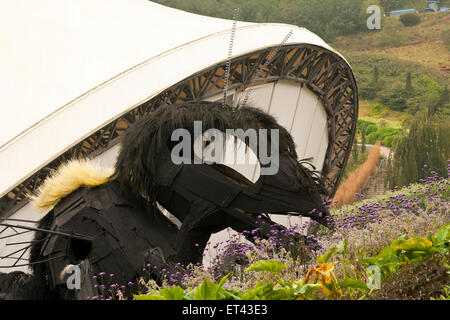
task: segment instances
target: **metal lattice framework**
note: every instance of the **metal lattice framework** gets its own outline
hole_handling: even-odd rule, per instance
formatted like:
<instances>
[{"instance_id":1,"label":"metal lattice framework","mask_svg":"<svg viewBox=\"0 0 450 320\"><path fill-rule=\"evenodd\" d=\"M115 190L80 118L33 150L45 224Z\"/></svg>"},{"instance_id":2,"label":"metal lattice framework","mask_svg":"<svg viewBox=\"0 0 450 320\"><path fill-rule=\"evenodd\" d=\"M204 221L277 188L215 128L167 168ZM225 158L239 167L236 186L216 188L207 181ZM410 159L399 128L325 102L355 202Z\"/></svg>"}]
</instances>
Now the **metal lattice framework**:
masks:
<instances>
[{"instance_id":1,"label":"metal lattice framework","mask_svg":"<svg viewBox=\"0 0 450 320\"><path fill-rule=\"evenodd\" d=\"M305 44L298 44L275 48L267 48L234 58L231 62L227 89L242 91L250 86L273 82L282 79L294 81L309 88L318 96L326 110L328 125L328 143L322 174L329 199L334 196L350 153L356 126L358 111L358 97L356 83L350 66L339 55L321 47ZM8 215L26 203L28 195L38 188L51 171L67 160L75 158L94 157L119 142L120 136L136 121L149 112L166 105L193 100L202 100L222 92L225 84L226 61L192 75L111 122L82 141L51 162L17 186L0 199L0 216Z\"/></svg>"}]
</instances>

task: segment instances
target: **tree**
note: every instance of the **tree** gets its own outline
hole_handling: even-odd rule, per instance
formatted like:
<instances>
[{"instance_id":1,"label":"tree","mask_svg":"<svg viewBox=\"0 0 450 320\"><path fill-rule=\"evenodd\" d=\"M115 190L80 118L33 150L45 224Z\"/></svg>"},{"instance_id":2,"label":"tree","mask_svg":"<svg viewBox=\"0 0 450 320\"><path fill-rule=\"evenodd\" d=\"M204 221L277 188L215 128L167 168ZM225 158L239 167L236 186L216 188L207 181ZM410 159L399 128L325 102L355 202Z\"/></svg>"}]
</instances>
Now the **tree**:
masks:
<instances>
[{"instance_id":1,"label":"tree","mask_svg":"<svg viewBox=\"0 0 450 320\"><path fill-rule=\"evenodd\" d=\"M364 123L361 127L361 153L364 153L366 149L366 131L367 127Z\"/></svg>"},{"instance_id":2,"label":"tree","mask_svg":"<svg viewBox=\"0 0 450 320\"><path fill-rule=\"evenodd\" d=\"M448 87L445 87L436 103L430 103L430 105L428 109L428 113L430 117L431 116L438 112L447 108L449 101L449 96Z\"/></svg>"},{"instance_id":3,"label":"tree","mask_svg":"<svg viewBox=\"0 0 450 320\"><path fill-rule=\"evenodd\" d=\"M449 93L447 85L444 89L438 102L439 107L444 108L448 106L449 102Z\"/></svg>"},{"instance_id":4,"label":"tree","mask_svg":"<svg viewBox=\"0 0 450 320\"><path fill-rule=\"evenodd\" d=\"M405 89L406 97L409 98L410 98L412 91L411 73L410 71L409 71L407 74Z\"/></svg>"},{"instance_id":5,"label":"tree","mask_svg":"<svg viewBox=\"0 0 450 320\"><path fill-rule=\"evenodd\" d=\"M352 154L354 161L357 162L358 158L357 141L356 136L355 136L353 141Z\"/></svg>"},{"instance_id":6,"label":"tree","mask_svg":"<svg viewBox=\"0 0 450 320\"><path fill-rule=\"evenodd\" d=\"M370 99L374 99L377 95L378 91L380 90L379 77L379 70L377 66L375 65L373 69L373 77L371 86L369 94Z\"/></svg>"},{"instance_id":7,"label":"tree","mask_svg":"<svg viewBox=\"0 0 450 320\"><path fill-rule=\"evenodd\" d=\"M380 3L383 7L386 12L390 12L392 10L405 9L415 2L411 0L380 0Z\"/></svg>"},{"instance_id":8,"label":"tree","mask_svg":"<svg viewBox=\"0 0 450 320\"><path fill-rule=\"evenodd\" d=\"M394 147L394 158L389 162L387 176L390 187L407 185L427 176L429 173L423 170L425 164L442 176L447 176L447 161L450 155L450 125L448 121L445 117L438 113L431 114L425 110L416 115L410 126L408 133L403 135L398 138Z\"/></svg>"},{"instance_id":9,"label":"tree","mask_svg":"<svg viewBox=\"0 0 450 320\"><path fill-rule=\"evenodd\" d=\"M373 78L374 84L378 84L379 74L378 67L376 66L374 66L374 74Z\"/></svg>"},{"instance_id":10,"label":"tree","mask_svg":"<svg viewBox=\"0 0 450 320\"><path fill-rule=\"evenodd\" d=\"M404 26L413 26L419 24L421 20L419 16L415 14L405 14L400 17L400 21L402 22Z\"/></svg>"}]
</instances>

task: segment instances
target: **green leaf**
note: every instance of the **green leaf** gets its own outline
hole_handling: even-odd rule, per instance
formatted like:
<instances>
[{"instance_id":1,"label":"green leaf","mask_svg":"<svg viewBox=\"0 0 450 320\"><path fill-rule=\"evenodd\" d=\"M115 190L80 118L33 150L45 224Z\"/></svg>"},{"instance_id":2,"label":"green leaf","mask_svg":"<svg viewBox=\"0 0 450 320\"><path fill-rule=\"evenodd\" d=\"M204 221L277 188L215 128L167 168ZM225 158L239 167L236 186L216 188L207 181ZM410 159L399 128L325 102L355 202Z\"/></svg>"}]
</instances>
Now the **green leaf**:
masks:
<instances>
[{"instance_id":1,"label":"green leaf","mask_svg":"<svg viewBox=\"0 0 450 320\"><path fill-rule=\"evenodd\" d=\"M282 263L278 261L274 260L260 260L251 264L245 271L245 272L250 271L266 271L270 272L275 273L286 268L286 266Z\"/></svg>"},{"instance_id":2,"label":"green leaf","mask_svg":"<svg viewBox=\"0 0 450 320\"><path fill-rule=\"evenodd\" d=\"M194 295L196 290L195 288L194 290L192 290L189 292L184 296L184 300L193 300L195 299Z\"/></svg>"},{"instance_id":3,"label":"green leaf","mask_svg":"<svg viewBox=\"0 0 450 320\"><path fill-rule=\"evenodd\" d=\"M219 289L222 288L222 287L227 279L230 275L230 273L228 273L228 274L221 278L220 283L219 281L218 287Z\"/></svg>"},{"instance_id":4,"label":"green leaf","mask_svg":"<svg viewBox=\"0 0 450 320\"><path fill-rule=\"evenodd\" d=\"M435 246L442 253L443 253L447 250L446 245L447 247L449 240L450 242L450 223L449 223L439 228L439 229L435 234L431 236L431 239L434 247Z\"/></svg>"},{"instance_id":5,"label":"green leaf","mask_svg":"<svg viewBox=\"0 0 450 320\"><path fill-rule=\"evenodd\" d=\"M241 300L241 294L238 290L222 289L221 293L223 294L223 299L226 300Z\"/></svg>"},{"instance_id":6,"label":"green leaf","mask_svg":"<svg viewBox=\"0 0 450 320\"><path fill-rule=\"evenodd\" d=\"M336 247L336 253L339 254L345 254L345 253L347 249L348 242L348 238L344 238L346 239L340 241Z\"/></svg>"},{"instance_id":7,"label":"green leaf","mask_svg":"<svg viewBox=\"0 0 450 320\"><path fill-rule=\"evenodd\" d=\"M273 284L270 280L270 282L263 284L260 282L257 283L254 288L244 293L241 297L242 300L260 300L265 295L269 292L273 290Z\"/></svg>"},{"instance_id":8,"label":"green leaf","mask_svg":"<svg viewBox=\"0 0 450 320\"><path fill-rule=\"evenodd\" d=\"M360 261L364 262L370 265L375 265L375 264L382 268L386 267L388 269L387 264L391 263L392 262L398 262L399 260L397 256L397 250L390 246L385 248L376 256L376 257L360 259Z\"/></svg>"},{"instance_id":9,"label":"green leaf","mask_svg":"<svg viewBox=\"0 0 450 320\"><path fill-rule=\"evenodd\" d=\"M310 299L313 292L320 290L322 287L322 285L320 284L306 284L302 286L300 286L295 290L295 294L300 296L306 299Z\"/></svg>"},{"instance_id":10,"label":"green leaf","mask_svg":"<svg viewBox=\"0 0 450 320\"><path fill-rule=\"evenodd\" d=\"M280 287L269 291L261 297L265 300L290 300L294 299L294 291L292 288Z\"/></svg>"},{"instance_id":11,"label":"green leaf","mask_svg":"<svg viewBox=\"0 0 450 320\"><path fill-rule=\"evenodd\" d=\"M216 300L217 298L218 285L210 281L205 279L195 290L194 293L194 299L197 300Z\"/></svg>"},{"instance_id":12,"label":"green leaf","mask_svg":"<svg viewBox=\"0 0 450 320\"><path fill-rule=\"evenodd\" d=\"M335 251L336 249L336 247L333 247L327 251L324 255L318 257L316 261L318 262L316 263L327 263L330 258Z\"/></svg>"},{"instance_id":13,"label":"green leaf","mask_svg":"<svg viewBox=\"0 0 450 320\"><path fill-rule=\"evenodd\" d=\"M391 247L396 250L415 251L427 251L431 248L432 248L433 243L429 240L425 238L418 237L414 237L414 238L403 241L401 243L397 244L392 244Z\"/></svg>"},{"instance_id":14,"label":"green leaf","mask_svg":"<svg viewBox=\"0 0 450 320\"><path fill-rule=\"evenodd\" d=\"M133 297L137 300L167 300L166 298L158 294L147 294L145 295L133 295Z\"/></svg>"},{"instance_id":15,"label":"green leaf","mask_svg":"<svg viewBox=\"0 0 450 320\"><path fill-rule=\"evenodd\" d=\"M372 265L376 264L377 260L377 258L375 257L365 257L367 258L363 258L357 259L361 262L367 265Z\"/></svg>"},{"instance_id":16,"label":"green leaf","mask_svg":"<svg viewBox=\"0 0 450 320\"><path fill-rule=\"evenodd\" d=\"M164 288L160 290L159 289L159 294L164 297L168 300L183 300L183 299L185 295L184 290L179 286L172 286L174 287Z\"/></svg>"},{"instance_id":17,"label":"green leaf","mask_svg":"<svg viewBox=\"0 0 450 320\"><path fill-rule=\"evenodd\" d=\"M366 291L369 291L367 284L357 279L348 278L338 283L341 288L349 288L362 289Z\"/></svg>"},{"instance_id":18,"label":"green leaf","mask_svg":"<svg viewBox=\"0 0 450 320\"><path fill-rule=\"evenodd\" d=\"M175 287L169 287L163 288L159 290L150 292L149 294L143 295L134 295L135 299L138 300L183 300L183 299L185 295L184 291L181 287L177 286L173 286Z\"/></svg>"}]
</instances>

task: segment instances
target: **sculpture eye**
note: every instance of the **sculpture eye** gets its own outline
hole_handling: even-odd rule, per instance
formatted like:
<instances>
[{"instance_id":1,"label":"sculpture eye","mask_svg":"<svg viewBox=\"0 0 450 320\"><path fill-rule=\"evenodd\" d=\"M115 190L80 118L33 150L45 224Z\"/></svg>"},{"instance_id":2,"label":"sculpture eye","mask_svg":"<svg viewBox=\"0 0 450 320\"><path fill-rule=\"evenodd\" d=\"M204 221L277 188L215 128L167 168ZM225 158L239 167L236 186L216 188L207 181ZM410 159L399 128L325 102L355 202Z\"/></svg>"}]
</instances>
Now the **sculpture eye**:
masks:
<instances>
[{"instance_id":1,"label":"sculpture eye","mask_svg":"<svg viewBox=\"0 0 450 320\"><path fill-rule=\"evenodd\" d=\"M258 148L255 140L252 146L251 138L246 144L240 137L216 130L208 130L194 141L194 150L195 156L202 160L203 163L211 165L225 175L233 180L237 180L241 183L247 185L255 183L259 179L260 173L260 163L254 149Z\"/></svg>"}]
</instances>

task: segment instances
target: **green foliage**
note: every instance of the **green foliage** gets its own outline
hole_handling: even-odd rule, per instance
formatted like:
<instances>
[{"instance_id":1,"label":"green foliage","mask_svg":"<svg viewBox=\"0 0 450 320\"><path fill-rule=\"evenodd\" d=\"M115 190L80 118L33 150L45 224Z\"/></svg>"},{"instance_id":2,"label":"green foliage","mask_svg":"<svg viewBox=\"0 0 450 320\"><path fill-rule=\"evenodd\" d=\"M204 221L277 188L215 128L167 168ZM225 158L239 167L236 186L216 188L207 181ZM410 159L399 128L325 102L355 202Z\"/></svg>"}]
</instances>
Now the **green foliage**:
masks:
<instances>
[{"instance_id":1,"label":"green foliage","mask_svg":"<svg viewBox=\"0 0 450 320\"><path fill-rule=\"evenodd\" d=\"M448 77L441 72L436 71L430 68L426 68L418 63L413 63L391 58L383 57L372 54L354 55L350 53L345 55L351 64L358 82L358 87L360 98L366 100L372 100L385 106L394 111L406 111L411 114L413 114L422 109L427 105L434 105L438 104L444 92L446 84L448 85ZM378 82L374 85L373 76L373 72L374 65L378 66ZM440 110L448 108L448 97L445 103L440 103ZM405 79L408 79L408 74L410 74L410 88L405 85Z\"/></svg>"},{"instance_id":2,"label":"green foliage","mask_svg":"<svg viewBox=\"0 0 450 320\"><path fill-rule=\"evenodd\" d=\"M375 257L363 258L358 260L370 266L374 265L378 267L384 276L390 274L395 273L402 267L406 265L418 262L431 255L438 253L444 254L448 252L450 239L450 224L446 224L439 229L431 238L432 240L426 238L418 237L407 239L403 236L392 242L391 245L385 248Z\"/></svg>"},{"instance_id":3,"label":"green foliage","mask_svg":"<svg viewBox=\"0 0 450 320\"><path fill-rule=\"evenodd\" d=\"M387 170L389 186L401 186L416 182L425 177L429 173L423 169L425 164L442 176L447 174L446 163L450 156L450 124L447 118L438 114L430 115L423 112L415 117L409 129L409 133L400 135L395 144L394 151L394 157L389 162Z\"/></svg>"},{"instance_id":4,"label":"green foliage","mask_svg":"<svg viewBox=\"0 0 450 320\"><path fill-rule=\"evenodd\" d=\"M443 291L444 295L440 295L439 298L437 298L431 297L430 300L450 300L450 287L449 285L445 287Z\"/></svg>"},{"instance_id":5,"label":"green foliage","mask_svg":"<svg viewBox=\"0 0 450 320\"><path fill-rule=\"evenodd\" d=\"M390 19L384 19L383 26L381 32L377 33L377 35L373 44L378 48L393 47L399 47L415 39L414 35L408 32L405 32L405 26L398 20L400 19L392 18Z\"/></svg>"},{"instance_id":6,"label":"green foliage","mask_svg":"<svg viewBox=\"0 0 450 320\"><path fill-rule=\"evenodd\" d=\"M338 36L360 31L367 31L366 21L368 16L366 10L369 5L377 4L377 1L357 0L325 0L321 1L299 0L248 0L244 1L232 0L217 1L215 0L157 0L156 2L168 6L199 14L228 19L232 19L233 15L233 9L239 7L240 11L239 20L243 21L260 22L273 22L286 23L306 27L323 38L324 40L329 41Z\"/></svg>"},{"instance_id":7,"label":"green foliage","mask_svg":"<svg viewBox=\"0 0 450 320\"><path fill-rule=\"evenodd\" d=\"M375 144L377 140L382 142L382 144L388 147L392 147L397 137L402 133L402 129L398 128L384 127L377 126L376 123L362 119L358 119L358 128L365 128L366 140L367 144ZM376 104L371 108L371 112L373 110L372 114L377 113L382 113L387 112L386 107L380 104ZM360 133L363 130L359 129Z\"/></svg>"},{"instance_id":8,"label":"green foliage","mask_svg":"<svg viewBox=\"0 0 450 320\"><path fill-rule=\"evenodd\" d=\"M449 275L448 270L445 266L445 261L449 259L449 253L444 256L437 254L415 263L409 264L404 267L397 272L386 277L378 290L374 291L369 299L386 300L417 300L440 299L444 300L449 299L448 292Z\"/></svg>"},{"instance_id":9,"label":"green foliage","mask_svg":"<svg viewBox=\"0 0 450 320\"><path fill-rule=\"evenodd\" d=\"M358 138L354 137L352 147L352 151L351 156L354 161L358 161L358 152L357 143L357 139Z\"/></svg>"},{"instance_id":10,"label":"green foliage","mask_svg":"<svg viewBox=\"0 0 450 320\"><path fill-rule=\"evenodd\" d=\"M380 103L375 103L370 109L369 114L370 116L378 118L384 117L388 114L389 110L389 108L384 105ZM367 132L368 134L370 133L368 132Z\"/></svg>"},{"instance_id":11,"label":"green foliage","mask_svg":"<svg viewBox=\"0 0 450 320\"><path fill-rule=\"evenodd\" d=\"M386 12L392 11L393 10L406 9L411 7L411 5L415 4L415 1L413 0L380 0L381 5L383 6Z\"/></svg>"},{"instance_id":12,"label":"green foliage","mask_svg":"<svg viewBox=\"0 0 450 320\"><path fill-rule=\"evenodd\" d=\"M410 70L407 74L406 82L405 86L405 90L406 96L408 99L411 95L412 91L412 86L411 73Z\"/></svg>"},{"instance_id":13,"label":"green foliage","mask_svg":"<svg viewBox=\"0 0 450 320\"><path fill-rule=\"evenodd\" d=\"M390 147L392 147L393 143L398 135L402 132L402 131L403 130L394 128L385 127L383 128L378 128L374 131L368 135L367 140L369 144L375 144L376 140L382 141L383 145Z\"/></svg>"},{"instance_id":14,"label":"green foliage","mask_svg":"<svg viewBox=\"0 0 450 320\"><path fill-rule=\"evenodd\" d=\"M447 225L442 226L435 234L431 236L431 240L433 244L434 247L442 254L443 254L447 251L450 244L450 224L445 224Z\"/></svg>"},{"instance_id":15,"label":"green foliage","mask_svg":"<svg viewBox=\"0 0 450 320\"><path fill-rule=\"evenodd\" d=\"M420 86L425 91L433 93L435 95L439 95L442 93L443 89L439 84L428 76L427 75L423 75L425 76L420 77L417 82L418 86Z\"/></svg>"},{"instance_id":16,"label":"green foliage","mask_svg":"<svg viewBox=\"0 0 450 320\"><path fill-rule=\"evenodd\" d=\"M382 104L387 105L394 111L405 111L407 107L406 103L407 99L403 84L398 83L390 87L385 89L381 92L379 96L379 100Z\"/></svg>"},{"instance_id":17,"label":"green foliage","mask_svg":"<svg viewBox=\"0 0 450 320\"><path fill-rule=\"evenodd\" d=\"M268 272L276 276L276 283L269 277L262 281L258 281L252 288L242 292L238 290L225 289L224 285L231 274L228 274L217 283L205 279L194 289L184 289L179 286L166 287L141 295L134 295L136 300L294 300L308 300L340 298L362 299L376 296L379 291L378 296L398 294L398 288L392 285L392 277L406 269L406 273L412 273L406 266L416 266L420 261L438 271L439 281L426 285L428 289L427 297L439 297L438 293L442 292L442 279L449 278L441 271L445 264L434 258L448 256L450 244L450 224L446 224L427 238L415 237L408 239L403 235L382 250L378 255L351 261L346 258L349 243L348 238L341 240L338 244L316 259L317 265L311 267L304 278L289 280L282 279L283 273L286 269L286 265L276 260L259 260L252 263L244 272ZM334 274L335 262L329 262L335 254L341 256L342 273L339 278ZM402 290L411 285L410 276L402 280L407 283L403 285ZM358 263L363 263L366 267L363 273L356 273L355 269L361 269ZM344 265L348 265L353 272L353 276L347 276ZM375 289L375 295L370 295ZM425 275L419 279L426 279Z\"/></svg>"},{"instance_id":18,"label":"green foliage","mask_svg":"<svg viewBox=\"0 0 450 320\"><path fill-rule=\"evenodd\" d=\"M152 293L145 295L134 295L135 299L138 300L181 300L184 298L185 294L183 289L179 286L175 286L173 287L169 287L163 288L157 291L153 291Z\"/></svg>"},{"instance_id":19,"label":"green foliage","mask_svg":"<svg viewBox=\"0 0 450 320\"><path fill-rule=\"evenodd\" d=\"M329 249L324 255L320 256L316 259L317 263L327 263L336 250L336 247L333 247Z\"/></svg>"},{"instance_id":20,"label":"green foliage","mask_svg":"<svg viewBox=\"0 0 450 320\"><path fill-rule=\"evenodd\" d=\"M265 271L273 273L277 273L277 272L286 268L286 266L282 263L278 261L274 260L260 260L250 265L245 271Z\"/></svg>"},{"instance_id":21,"label":"green foliage","mask_svg":"<svg viewBox=\"0 0 450 320\"><path fill-rule=\"evenodd\" d=\"M415 14L406 14L401 16L400 17L400 21L406 26L411 26L418 25L420 22L421 21L420 16L419 16Z\"/></svg>"},{"instance_id":22,"label":"green foliage","mask_svg":"<svg viewBox=\"0 0 450 320\"><path fill-rule=\"evenodd\" d=\"M196 288L186 293L180 286L166 287L159 290L156 290L144 295L134 295L135 300L240 300L239 296L235 295L240 293L233 290L226 290L222 288L229 275L229 274L222 278L218 284L217 284L206 279Z\"/></svg>"}]
</instances>

